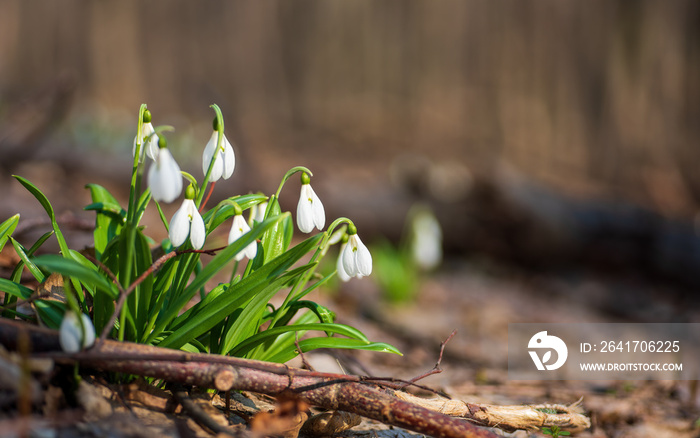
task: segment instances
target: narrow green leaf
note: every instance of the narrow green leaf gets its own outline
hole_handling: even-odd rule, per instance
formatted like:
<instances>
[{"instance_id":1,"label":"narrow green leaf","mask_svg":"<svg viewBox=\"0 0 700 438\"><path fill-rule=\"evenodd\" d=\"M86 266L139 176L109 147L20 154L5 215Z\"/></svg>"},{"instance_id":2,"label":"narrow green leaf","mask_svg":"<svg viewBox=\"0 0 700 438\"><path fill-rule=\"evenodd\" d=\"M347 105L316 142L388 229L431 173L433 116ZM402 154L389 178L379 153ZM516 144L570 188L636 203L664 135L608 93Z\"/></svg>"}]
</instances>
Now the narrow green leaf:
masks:
<instances>
[{"instance_id":1,"label":"narrow green leaf","mask_svg":"<svg viewBox=\"0 0 700 438\"><path fill-rule=\"evenodd\" d=\"M262 257L256 257L258 263L263 264L273 259L281 254L287 249L284 245L287 240L285 237L285 232L286 228L284 222L279 222L265 232L261 238L262 246ZM272 199L268 207L269 214L271 217L281 214L281 209L277 199Z\"/></svg>"},{"instance_id":2,"label":"narrow green leaf","mask_svg":"<svg viewBox=\"0 0 700 438\"><path fill-rule=\"evenodd\" d=\"M44 281L45 275L41 271L28 257L23 246L13 238L11 237L11 241L15 251L20 258L23 264L27 267L30 272L38 282Z\"/></svg>"},{"instance_id":3,"label":"narrow green leaf","mask_svg":"<svg viewBox=\"0 0 700 438\"><path fill-rule=\"evenodd\" d=\"M15 230L19 220L20 216L21 215L17 214L4 221L0 226L0 251L2 250L6 243L8 239Z\"/></svg>"},{"instance_id":4,"label":"narrow green leaf","mask_svg":"<svg viewBox=\"0 0 700 438\"><path fill-rule=\"evenodd\" d=\"M224 334L224 341L222 350L222 354L226 354L230 350L245 339L257 332L263 312L268 303L280 289L265 288L262 293L253 297L250 302L246 304L241 313L236 319L234 323L227 333ZM316 263L311 263L303 266L292 271L285 275L289 281L292 281L316 265Z\"/></svg>"},{"instance_id":5,"label":"narrow green leaf","mask_svg":"<svg viewBox=\"0 0 700 438\"><path fill-rule=\"evenodd\" d=\"M289 332L312 331L324 331L328 333L334 333L363 341L365 343L369 342L365 335L361 332L353 327L341 324L329 323L313 323L309 324L297 324L269 329L248 338L239 344L229 353L233 356L237 356L241 357L253 348L266 342L273 341L281 335Z\"/></svg>"},{"instance_id":6,"label":"narrow green leaf","mask_svg":"<svg viewBox=\"0 0 700 438\"><path fill-rule=\"evenodd\" d=\"M317 245L323 235L319 234L300 243L293 248L266 264L262 267L243 279L235 285L238 290L248 290L263 284L268 283L297 262L313 248ZM173 322L172 327L176 328L206 306L212 305L210 301L206 299L199 303L181 315ZM268 218L263 224L270 220ZM211 263L206 267L210 267Z\"/></svg>"},{"instance_id":7,"label":"narrow green leaf","mask_svg":"<svg viewBox=\"0 0 700 438\"><path fill-rule=\"evenodd\" d=\"M325 348L332 349L348 349L365 350L390 353L402 355L399 350L389 344L383 343L370 343L356 339L328 337L317 337L299 341L299 346L304 353L315 349ZM287 350L267 359L268 361L282 363L286 362L294 358L299 353L295 350Z\"/></svg>"},{"instance_id":8,"label":"narrow green leaf","mask_svg":"<svg viewBox=\"0 0 700 438\"><path fill-rule=\"evenodd\" d=\"M0 278L0 290L13 296L19 299L28 299L34 291L31 289L24 286L3 278Z\"/></svg>"},{"instance_id":9,"label":"narrow green leaf","mask_svg":"<svg viewBox=\"0 0 700 438\"><path fill-rule=\"evenodd\" d=\"M62 254L66 257L71 257L69 248L61 231L58 226L53 208L44 194L28 180L18 175L13 176L36 198L45 210L51 221L52 226ZM84 298L82 288L79 281L71 279L71 281L82 304L84 305Z\"/></svg>"},{"instance_id":10,"label":"narrow green leaf","mask_svg":"<svg viewBox=\"0 0 700 438\"><path fill-rule=\"evenodd\" d=\"M33 256L33 255L49 237L55 233L53 231L49 231L42 235L32 246L29 250L25 251L26 255L29 257ZM10 277L12 281L19 282L21 278L21 276L24 266L24 262L20 261L16 266L12 273Z\"/></svg>"},{"instance_id":11,"label":"narrow green leaf","mask_svg":"<svg viewBox=\"0 0 700 438\"><path fill-rule=\"evenodd\" d=\"M219 298L187 319L162 342L159 346L170 348L176 348L208 331L238 308L256 296L266 296L286 285L294 276L299 275L295 270L268 283L257 282L255 287L247 288L246 280L253 277L255 273L230 288L227 294L220 295ZM296 268L300 270L305 267Z\"/></svg>"},{"instance_id":12,"label":"narrow green leaf","mask_svg":"<svg viewBox=\"0 0 700 438\"><path fill-rule=\"evenodd\" d=\"M234 207L227 201L235 201L243 211L256 204L267 200L266 196L259 194L249 194L245 195L232 197L227 200L222 201L217 208L212 209L203 215L203 219L206 224L208 224L208 231L211 232L228 219L234 216Z\"/></svg>"}]
</instances>

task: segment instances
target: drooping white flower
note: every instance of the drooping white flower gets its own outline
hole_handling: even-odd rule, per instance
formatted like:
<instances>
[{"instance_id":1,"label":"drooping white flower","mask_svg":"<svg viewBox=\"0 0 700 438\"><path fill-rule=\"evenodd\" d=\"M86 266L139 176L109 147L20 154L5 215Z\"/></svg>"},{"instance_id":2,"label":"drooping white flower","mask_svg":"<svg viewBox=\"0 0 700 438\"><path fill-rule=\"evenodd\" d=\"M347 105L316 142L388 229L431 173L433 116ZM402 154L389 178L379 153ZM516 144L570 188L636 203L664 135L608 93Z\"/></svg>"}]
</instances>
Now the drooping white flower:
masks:
<instances>
[{"instance_id":1,"label":"drooping white flower","mask_svg":"<svg viewBox=\"0 0 700 438\"><path fill-rule=\"evenodd\" d=\"M310 185L310 179L306 173L302 173L302 182L299 202L297 206L297 225L301 232L308 233L312 232L315 227L322 231L325 224L325 211L322 203Z\"/></svg>"},{"instance_id":2,"label":"drooping white flower","mask_svg":"<svg viewBox=\"0 0 700 438\"><path fill-rule=\"evenodd\" d=\"M68 309L65 313L59 329L59 342L63 351L70 353L76 353L82 349L87 348L93 345L95 341L95 330L91 320L88 316L82 313L80 315L84 332L81 329L81 325L76 314Z\"/></svg>"},{"instance_id":3,"label":"drooping white flower","mask_svg":"<svg viewBox=\"0 0 700 438\"><path fill-rule=\"evenodd\" d=\"M343 256L344 250L347 246L347 242L343 242L340 247L339 254L336 264L336 268L337 274L341 281L345 282L349 281L352 277L347 274L343 265Z\"/></svg>"},{"instance_id":4,"label":"drooping white flower","mask_svg":"<svg viewBox=\"0 0 700 438\"><path fill-rule=\"evenodd\" d=\"M142 160L144 148L146 154L153 160L155 161L159 152L158 143L158 135L156 134L152 123L148 122L143 124L140 142L142 146L141 153L142 155L140 159ZM135 155L137 147L138 135L134 137L132 155Z\"/></svg>"},{"instance_id":5,"label":"drooping white flower","mask_svg":"<svg viewBox=\"0 0 700 438\"><path fill-rule=\"evenodd\" d=\"M169 203L173 202L180 194L182 190L182 177L180 169L169 150L162 146L155 161L150 167L148 175L148 183L153 199ZM164 143L164 137L161 137L159 143Z\"/></svg>"},{"instance_id":6,"label":"drooping white flower","mask_svg":"<svg viewBox=\"0 0 700 438\"><path fill-rule=\"evenodd\" d=\"M246 233L250 231L250 227L249 226L241 214L236 214L233 219L232 227L229 234L228 243L230 245L239 239ZM257 251L257 242L253 241L242 250L236 254L235 259L237 261L241 261L245 256L251 259L255 258Z\"/></svg>"},{"instance_id":7,"label":"drooping white flower","mask_svg":"<svg viewBox=\"0 0 700 438\"><path fill-rule=\"evenodd\" d=\"M355 226L349 225L348 230L349 239L341 254L342 260L342 264L346 274L350 277L354 277L361 278L370 275L372 271L372 258L370 253L357 234Z\"/></svg>"},{"instance_id":8,"label":"drooping white flower","mask_svg":"<svg viewBox=\"0 0 700 438\"><path fill-rule=\"evenodd\" d=\"M178 247L185 243L189 235L191 244L194 249L201 249L204 244L206 236L206 230L204 222L194 202L194 188L190 185L186 191L186 197L181 206L172 217L169 228L169 235L171 243L174 247Z\"/></svg>"},{"instance_id":9,"label":"drooping white flower","mask_svg":"<svg viewBox=\"0 0 700 438\"><path fill-rule=\"evenodd\" d=\"M215 159L210 176L210 182L218 181L223 175L224 180L230 178L234 171L235 167L235 155L231 144L227 139L225 135L223 135L220 147ZM216 150L218 139L218 131L214 130L204 150L202 160L202 166L204 175L206 175L213 157Z\"/></svg>"}]
</instances>

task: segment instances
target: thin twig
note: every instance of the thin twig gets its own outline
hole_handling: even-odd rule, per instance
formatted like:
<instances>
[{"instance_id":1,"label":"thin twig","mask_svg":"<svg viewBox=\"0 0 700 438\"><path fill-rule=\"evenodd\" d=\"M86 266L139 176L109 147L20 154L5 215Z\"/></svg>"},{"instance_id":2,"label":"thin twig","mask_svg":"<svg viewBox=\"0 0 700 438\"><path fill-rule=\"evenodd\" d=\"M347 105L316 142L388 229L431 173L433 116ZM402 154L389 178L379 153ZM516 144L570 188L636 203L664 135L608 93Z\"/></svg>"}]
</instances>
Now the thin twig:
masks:
<instances>
[{"instance_id":1,"label":"thin twig","mask_svg":"<svg viewBox=\"0 0 700 438\"><path fill-rule=\"evenodd\" d=\"M199 406L193 401L188 393L182 385L176 385L172 390L174 398L197 424L203 428L216 434L223 434L236 437L245 437L249 435L240 428L235 428L223 426L219 424L212 418Z\"/></svg>"},{"instance_id":2,"label":"thin twig","mask_svg":"<svg viewBox=\"0 0 700 438\"><path fill-rule=\"evenodd\" d=\"M429 371L423 374L413 378L409 380L410 383L414 383L427 377L434 374L438 374L443 371L440 367L442 360L444 351L446 344L456 335L457 331L455 328L445 341L442 342L440 346L439 356L437 361L434 367ZM406 384L399 389L401 389L409 384Z\"/></svg>"},{"instance_id":3,"label":"thin twig","mask_svg":"<svg viewBox=\"0 0 700 438\"><path fill-rule=\"evenodd\" d=\"M315 371L315 370L306 359L303 351L299 344L299 341L298 332L295 332L295 345L302 361L303 368L305 368L311 371Z\"/></svg>"}]
</instances>

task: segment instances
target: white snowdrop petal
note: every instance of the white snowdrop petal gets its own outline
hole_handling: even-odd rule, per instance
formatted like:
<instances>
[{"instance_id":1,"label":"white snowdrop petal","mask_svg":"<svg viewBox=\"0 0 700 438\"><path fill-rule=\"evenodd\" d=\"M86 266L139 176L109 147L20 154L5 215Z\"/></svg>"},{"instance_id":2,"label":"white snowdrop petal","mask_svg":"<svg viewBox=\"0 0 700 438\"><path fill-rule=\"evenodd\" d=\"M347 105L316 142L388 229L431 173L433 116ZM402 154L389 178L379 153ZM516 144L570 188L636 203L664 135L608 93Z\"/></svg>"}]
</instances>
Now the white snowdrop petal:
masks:
<instances>
[{"instance_id":1,"label":"white snowdrop petal","mask_svg":"<svg viewBox=\"0 0 700 438\"><path fill-rule=\"evenodd\" d=\"M188 200L186 199L180 209L178 209L172 218L169 227L169 237L173 247L178 247L184 244L190 232L190 222L189 213L186 202Z\"/></svg>"},{"instance_id":2,"label":"white snowdrop petal","mask_svg":"<svg viewBox=\"0 0 700 438\"><path fill-rule=\"evenodd\" d=\"M310 185L306 184L301 185L300 198L297 207L297 224L299 229L304 233L310 233L314 227L314 221L312 207L310 199L312 199L310 191Z\"/></svg>"},{"instance_id":3,"label":"white snowdrop petal","mask_svg":"<svg viewBox=\"0 0 700 438\"><path fill-rule=\"evenodd\" d=\"M182 190L182 176L178 165L167 148L159 152L156 162L152 164L149 170L148 181L149 188L151 189L152 195L155 200L169 203L175 200L180 194Z\"/></svg>"},{"instance_id":4,"label":"white snowdrop petal","mask_svg":"<svg viewBox=\"0 0 700 438\"><path fill-rule=\"evenodd\" d=\"M81 314L82 319L85 332L85 336L82 343L83 348L91 347L94 343L96 338L94 326L89 316L85 314Z\"/></svg>"},{"instance_id":5,"label":"white snowdrop petal","mask_svg":"<svg viewBox=\"0 0 700 438\"><path fill-rule=\"evenodd\" d=\"M158 137L155 133L155 130L151 122L144 124L142 128L142 147L146 149L146 154L154 161L156 160L159 153L158 141Z\"/></svg>"},{"instance_id":6,"label":"white snowdrop petal","mask_svg":"<svg viewBox=\"0 0 700 438\"><path fill-rule=\"evenodd\" d=\"M312 203L313 221L315 226L320 230L324 229L325 223L325 211L322 203L320 199L309 185L310 190L312 195Z\"/></svg>"},{"instance_id":7,"label":"white snowdrop petal","mask_svg":"<svg viewBox=\"0 0 700 438\"><path fill-rule=\"evenodd\" d=\"M245 253L245 256L252 260L257 254L257 243L258 242L254 241L247 246L243 252Z\"/></svg>"},{"instance_id":8,"label":"white snowdrop petal","mask_svg":"<svg viewBox=\"0 0 700 438\"><path fill-rule=\"evenodd\" d=\"M346 282L350 280L351 278L347 273L344 268L342 255L347 244L344 243L340 245L339 255L337 259L336 266L337 274L341 281Z\"/></svg>"},{"instance_id":9,"label":"white snowdrop petal","mask_svg":"<svg viewBox=\"0 0 700 438\"><path fill-rule=\"evenodd\" d=\"M356 257L357 267L358 273L364 276L369 276L372 271L372 259L371 254L368 249L361 241L358 236L357 243Z\"/></svg>"},{"instance_id":10,"label":"white snowdrop petal","mask_svg":"<svg viewBox=\"0 0 700 438\"><path fill-rule=\"evenodd\" d=\"M201 249L205 243L206 235L206 228L203 219L197 210L195 205L194 211L192 214L190 237L191 244L194 249Z\"/></svg>"},{"instance_id":11,"label":"white snowdrop petal","mask_svg":"<svg viewBox=\"0 0 700 438\"><path fill-rule=\"evenodd\" d=\"M215 153L218 141L218 132L214 130L204 150L202 162L203 174L206 175L213 157ZM221 178L223 171L223 161L221 157L222 153L218 153L214 162L210 176L210 181L213 182L217 181Z\"/></svg>"},{"instance_id":12,"label":"white snowdrop petal","mask_svg":"<svg viewBox=\"0 0 700 438\"><path fill-rule=\"evenodd\" d=\"M59 331L59 342L62 348L65 352L74 353L79 351L83 348L88 347L94 344L95 338L94 327L91 321L87 315L81 313L81 318L85 332L85 337L81 329L80 324L76 315L71 311L67 311L64 315Z\"/></svg>"},{"instance_id":13,"label":"white snowdrop petal","mask_svg":"<svg viewBox=\"0 0 700 438\"><path fill-rule=\"evenodd\" d=\"M222 141L224 148L222 160L222 164L223 178L227 179L231 177L235 169L235 156L233 148L231 144L224 135Z\"/></svg>"},{"instance_id":14,"label":"white snowdrop petal","mask_svg":"<svg viewBox=\"0 0 700 438\"><path fill-rule=\"evenodd\" d=\"M80 339L79 326L76 331L77 320L75 316L72 312L67 311L64 316L59 329L59 342L64 352L73 353L80 351Z\"/></svg>"},{"instance_id":15,"label":"white snowdrop petal","mask_svg":"<svg viewBox=\"0 0 700 438\"><path fill-rule=\"evenodd\" d=\"M348 276L353 277L357 274L357 265L355 257L355 252L351 243L349 240L341 255L343 267L345 271ZM352 236L349 238L352 239Z\"/></svg>"}]
</instances>

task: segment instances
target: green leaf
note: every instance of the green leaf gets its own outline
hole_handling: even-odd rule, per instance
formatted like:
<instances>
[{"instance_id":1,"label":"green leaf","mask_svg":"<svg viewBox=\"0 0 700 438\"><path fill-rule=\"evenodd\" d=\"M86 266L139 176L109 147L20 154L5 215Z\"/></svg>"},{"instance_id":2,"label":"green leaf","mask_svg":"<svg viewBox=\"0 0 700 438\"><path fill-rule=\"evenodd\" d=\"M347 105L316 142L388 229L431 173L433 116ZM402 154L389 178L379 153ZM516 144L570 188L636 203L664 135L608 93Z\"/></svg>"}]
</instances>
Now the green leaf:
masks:
<instances>
[{"instance_id":1,"label":"green leaf","mask_svg":"<svg viewBox=\"0 0 700 438\"><path fill-rule=\"evenodd\" d=\"M289 228L285 225L287 221L291 221L290 218L285 221L278 223L266 231L261 238L262 246L262 257L256 257L256 261L261 264L263 264L273 259L286 251L285 243L289 241L286 237L286 233ZM278 200L273 197L268 206L269 216L276 216L282 213Z\"/></svg>"},{"instance_id":2,"label":"green leaf","mask_svg":"<svg viewBox=\"0 0 700 438\"><path fill-rule=\"evenodd\" d=\"M17 214L4 221L0 226L0 251L2 250L7 241L10 236L15 230L19 220L20 216L21 215Z\"/></svg>"},{"instance_id":3,"label":"green leaf","mask_svg":"<svg viewBox=\"0 0 700 438\"><path fill-rule=\"evenodd\" d=\"M27 300L32 294L33 290L24 286L3 278L0 278L0 290L13 296L19 299Z\"/></svg>"},{"instance_id":4,"label":"green leaf","mask_svg":"<svg viewBox=\"0 0 700 438\"><path fill-rule=\"evenodd\" d=\"M61 231L58 226L53 208L47 198L39 189L26 179L18 175L14 175L14 178L18 180L39 202L45 210L51 221L52 227L59 245L60 250L64 257L71 257L69 248ZM84 302L84 298L81 285L78 281L71 279L76 292L81 301Z\"/></svg>"},{"instance_id":5,"label":"green leaf","mask_svg":"<svg viewBox=\"0 0 700 438\"><path fill-rule=\"evenodd\" d=\"M262 284L268 283L298 261L314 247L318 244L319 240L323 237L321 233L300 243L296 246L265 265L240 281L234 286L240 290L247 290ZM176 328L206 306L210 306L216 300L210 300L206 296L203 301L194 306L176 319L173 323L173 327ZM270 220L268 218L263 224ZM210 263L207 268L212 264Z\"/></svg>"},{"instance_id":6,"label":"green leaf","mask_svg":"<svg viewBox=\"0 0 700 438\"><path fill-rule=\"evenodd\" d=\"M30 257L41 247L46 240L54 234L52 230L42 235L32 246L29 250L25 251L26 255ZM12 273L10 277L12 281L19 282L20 280L24 265L24 262L20 261L15 268Z\"/></svg>"},{"instance_id":7,"label":"green leaf","mask_svg":"<svg viewBox=\"0 0 700 438\"><path fill-rule=\"evenodd\" d=\"M27 267L30 272L38 282L44 281L45 275L41 271L28 257L23 246L13 238L10 238L15 251L20 258L23 264Z\"/></svg>"},{"instance_id":8,"label":"green leaf","mask_svg":"<svg viewBox=\"0 0 700 438\"><path fill-rule=\"evenodd\" d=\"M50 300L39 300L34 303L36 308L38 317L43 321L46 326L53 329L58 329L62 321L65 310L65 304L62 302Z\"/></svg>"},{"instance_id":9,"label":"green leaf","mask_svg":"<svg viewBox=\"0 0 700 438\"><path fill-rule=\"evenodd\" d=\"M197 312L192 316L184 320L180 326L158 346L170 348L178 348L190 340L198 337L212 328L246 302L257 296L266 296L286 285L291 276L299 274L295 272L283 275L271 282L246 282L246 280L253 278L257 272L241 281L229 289L228 293L221 295L207 306ZM248 287L249 283L254 283L255 287Z\"/></svg>"},{"instance_id":10,"label":"green leaf","mask_svg":"<svg viewBox=\"0 0 700 438\"><path fill-rule=\"evenodd\" d=\"M248 338L244 341L238 344L229 354L241 357L253 348L261 344L275 340L282 334L291 332L322 331L329 333L333 333L360 340L366 343L369 342L365 335L361 332L353 327L341 324L329 323L314 323L310 324L297 324L269 329Z\"/></svg>"},{"instance_id":11,"label":"green leaf","mask_svg":"<svg viewBox=\"0 0 700 438\"><path fill-rule=\"evenodd\" d=\"M392 353L401 355L400 351L389 344L383 343L371 343L356 339L328 337L314 337L316 338L305 339L298 342L302 352L307 352L312 350L321 348L336 349L353 349ZM295 348L282 352L272 357L266 359L267 361L283 363L293 359L298 353Z\"/></svg>"},{"instance_id":12,"label":"green leaf","mask_svg":"<svg viewBox=\"0 0 700 438\"><path fill-rule=\"evenodd\" d=\"M269 301L279 290L279 288L265 288L262 293L254 296L250 302L246 304L239 316L236 319L232 326L224 335L224 341L221 353L226 354L235 346L258 331L263 312ZM293 270L283 276L289 281L293 280L316 265L316 263L312 263ZM234 285L234 292L236 288Z\"/></svg>"},{"instance_id":13,"label":"green leaf","mask_svg":"<svg viewBox=\"0 0 700 438\"><path fill-rule=\"evenodd\" d=\"M242 210L245 210L256 204L260 203L268 199L266 196L259 194L250 194L246 195L232 197L221 202L218 207L210 210L203 215L203 219L206 224L208 224L208 231L211 232L228 219L234 216L234 206L227 202L232 201L237 203Z\"/></svg>"},{"instance_id":14,"label":"green leaf","mask_svg":"<svg viewBox=\"0 0 700 438\"><path fill-rule=\"evenodd\" d=\"M96 211L96 218L95 229L93 233L96 258L102 261L102 256L109 242L118 235L125 221L127 213L119 204L117 200L102 186L95 184L89 184L85 186L90 190L93 203L85 207L85 210L92 210Z\"/></svg>"}]
</instances>

